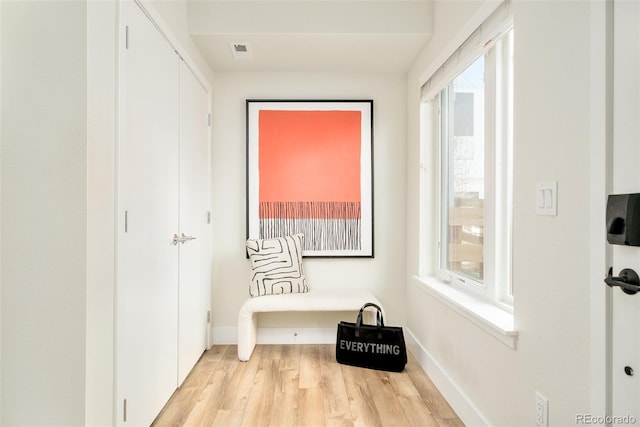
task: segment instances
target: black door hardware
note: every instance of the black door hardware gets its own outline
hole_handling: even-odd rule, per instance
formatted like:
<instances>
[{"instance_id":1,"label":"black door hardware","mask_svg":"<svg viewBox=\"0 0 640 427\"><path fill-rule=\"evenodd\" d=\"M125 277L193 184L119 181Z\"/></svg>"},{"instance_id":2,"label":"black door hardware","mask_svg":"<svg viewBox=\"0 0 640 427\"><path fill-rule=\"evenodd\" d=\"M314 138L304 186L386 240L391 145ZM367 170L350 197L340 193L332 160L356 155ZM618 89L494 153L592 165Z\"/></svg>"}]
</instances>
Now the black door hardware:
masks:
<instances>
[{"instance_id":1,"label":"black door hardware","mask_svg":"<svg viewBox=\"0 0 640 427\"><path fill-rule=\"evenodd\" d=\"M617 277L612 277L612 266L609 270L608 275L604 280L607 285L611 287L617 286L621 288L624 293L631 295L635 294L640 291L640 279L637 273L632 269L624 269L620 271L620 275Z\"/></svg>"},{"instance_id":2,"label":"black door hardware","mask_svg":"<svg viewBox=\"0 0 640 427\"><path fill-rule=\"evenodd\" d=\"M634 371L632 367L628 366L625 366L624 370L627 376L632 376L634 375Z\"/></svg>"},{"instance_id":3,"label":"black door hardware","mask_svg":"<svg viewBox=\"0 0 640 427\"><path fill-rule=\"evenodd\" d=\"M608 242L612 244L636 246L640 246L640 192L633 194L626 194L610 195L608 198L606 216L607 238Z\"/></svg>"}]
</instances>

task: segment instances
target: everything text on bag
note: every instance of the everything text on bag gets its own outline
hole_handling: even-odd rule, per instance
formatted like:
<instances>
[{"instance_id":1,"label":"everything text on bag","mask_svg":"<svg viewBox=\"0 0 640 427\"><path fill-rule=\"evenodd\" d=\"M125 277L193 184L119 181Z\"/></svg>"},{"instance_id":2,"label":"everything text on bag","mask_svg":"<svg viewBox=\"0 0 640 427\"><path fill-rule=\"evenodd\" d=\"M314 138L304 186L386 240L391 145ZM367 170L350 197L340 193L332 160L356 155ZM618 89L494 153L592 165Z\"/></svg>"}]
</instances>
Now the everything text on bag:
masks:
<instances>
[{"instance_id":1,"label":"everything text on bag","mask_svg":"<svg viewBox=\"0 0 640 427\"><path fill-rule=\"evenodd\" d=\"M367 343L344 340L340 340L340 349L361 353L383 354L387 354L400 355L401 350L399 345L386 344L374 343Z\"/></svg>"}]
</instances>

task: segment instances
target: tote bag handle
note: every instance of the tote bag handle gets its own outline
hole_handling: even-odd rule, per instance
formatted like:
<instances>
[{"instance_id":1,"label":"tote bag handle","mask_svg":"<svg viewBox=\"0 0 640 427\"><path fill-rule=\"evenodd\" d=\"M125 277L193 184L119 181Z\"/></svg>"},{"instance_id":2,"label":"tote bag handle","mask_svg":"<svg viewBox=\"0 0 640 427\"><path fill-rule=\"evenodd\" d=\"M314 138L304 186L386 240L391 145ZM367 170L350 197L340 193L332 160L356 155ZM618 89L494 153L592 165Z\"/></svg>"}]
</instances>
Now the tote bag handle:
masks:
<instances>
[{"instance_id":1,"label":"tote bag handle","mask_svg":"<svg viewBox=\"0 0 640 427\"><path fill-rule=\"evenodd\" d=\"M376 310L376 323L379 339L382 335L382 327L384 327L384 322L381 308L377 305L373 303L365 303L361 308L357 317L356 323L355 334L356 338L360 336L360 328L362 324L363 312L368 307L374 307Z\"/></svg>"}]
</instances>

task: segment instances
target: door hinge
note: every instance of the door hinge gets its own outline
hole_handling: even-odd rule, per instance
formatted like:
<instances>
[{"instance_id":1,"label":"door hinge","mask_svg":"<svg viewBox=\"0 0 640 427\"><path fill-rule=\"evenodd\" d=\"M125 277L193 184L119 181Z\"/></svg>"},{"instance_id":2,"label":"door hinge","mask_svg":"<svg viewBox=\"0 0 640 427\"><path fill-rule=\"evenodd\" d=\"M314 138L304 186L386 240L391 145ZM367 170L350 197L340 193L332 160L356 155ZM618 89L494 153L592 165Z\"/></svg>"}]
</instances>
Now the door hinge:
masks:
<instances>
[{"instance_id":1,"label":"door hinge","mask_svg":"<svg viewBox=\"0 0 640 427\"><path fill-rule=\"evenodd\" d=\"M129 49L129 26L125 26L125 49Z\"/></svg>"},{"instance_id":2,"label":"door hinge","mask_svg":"<svg viewBox=\"0 0 640 427\"><path fill-rule=\"evenodd\" d=\"M129 211L125 210L124 215L124 232L127 233L128 231L128 212Z\"/></svg>"},{"instance_id":3,"label":"door hinge","mask_svg":"<svg viewBox=\"0 0 640 427\"><path fill-rule=\"evenodd\" d=\"M126 422L127 420L127 399L124 399L123 402L123 422Z\"/></svg>"},{"instance_id":4,"label":"door hinge","mask_svg":"<svg viewBox=\"0 0 640 427\"><path fill-rule=\"evenodd\" d=\"M211 311L207 311L207 323L210 324L211 322Z\"/></svg>"},{"instance_id":5,"label":"door hinge","mask_svg":"<svg viewBox=\"0 0 640 427\"><path fill-rule=\"evenodd\" d=\"M212 120L211 113L208 113L207 124L210 127L212 123Z\"/></svg>"},{"instance_id":6,"label":"door hinge","mask_svg":"<svg viewBox=\"0 0 640 427\"><path fill-rule=\"evenodd\" d=\"M211 211L208 211L207 214L207 224L211 224Z\"/></svg>"}]
</instances>

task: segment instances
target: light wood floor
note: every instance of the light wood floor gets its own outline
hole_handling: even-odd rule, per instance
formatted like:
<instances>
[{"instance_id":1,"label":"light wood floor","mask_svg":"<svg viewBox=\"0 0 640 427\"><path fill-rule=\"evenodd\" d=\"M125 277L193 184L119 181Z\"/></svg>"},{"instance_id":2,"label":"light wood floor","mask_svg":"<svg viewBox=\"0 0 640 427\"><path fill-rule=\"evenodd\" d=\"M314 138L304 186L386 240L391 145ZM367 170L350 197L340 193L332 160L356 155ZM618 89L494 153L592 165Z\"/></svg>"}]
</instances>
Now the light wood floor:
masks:
<instances>
[{"instance_id":1,"label":"light wood floor","mask_svg":"<svg viewBox=\"0 0 640 427\"><path fill-rule=\"evenodd\" d=\"M205 353L182 386L173 396L154 422L153 426L246 426L250 427L265 426L281 427L294 426L332 427L357 426L420 426L464 426L411 355L405 371L398 373L385 372L341 365L335 362L335 345L257 345L250 362L240 362L237 358L237 346L213 346Z\"/></svg>"}]
</instances>

